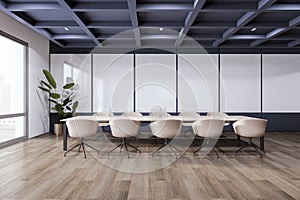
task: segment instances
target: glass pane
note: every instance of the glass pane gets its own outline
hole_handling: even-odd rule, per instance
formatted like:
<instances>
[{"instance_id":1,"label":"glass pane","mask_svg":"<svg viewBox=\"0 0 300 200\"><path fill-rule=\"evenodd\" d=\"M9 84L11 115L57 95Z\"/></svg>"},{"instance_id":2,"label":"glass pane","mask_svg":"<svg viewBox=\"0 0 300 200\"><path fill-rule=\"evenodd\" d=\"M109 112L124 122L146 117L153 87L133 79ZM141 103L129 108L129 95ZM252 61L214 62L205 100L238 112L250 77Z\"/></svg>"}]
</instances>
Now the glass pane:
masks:
<instances>
[{"instance_id":1,"label":"glass pane","mask_svg":"<svg viewBox=\"0 0 300 200\"><path fill-rule=\"evenodd\" d=\"M76 89L76 98L73 100L78 100L79 104L76 112L91 112L91 54L52 54L50 58L51 64L51 72L56 80L58 85L62 88L63 85L70 82L77 84Z\"/></svg>"},{"instance_id":2,"label":"glass pane","mask_svg":"<svg viewBox=\"0 0 300 200\"><path fill-rule=\"evenodd\" d=\"M25 87L24 80L24 71L26 63L25 62L25 46L11 40L0 35L0 90L1 96L0 111L0 115L6 114L19 113L24 113L24 91Z\"/></svg>"},{"instance_id":3,"label":"glass pane","mask_svg":"<svg viewBox=\"0 0 300 200\"><path fill-rule=\"evenodd\" d=\"M129 111L133 111L133 54L125 54L127 55L119 54L93 54L93 69L94 105L94 112L108 111L119 112Z\"/></svg>"},{"instance_id":4,"label":"glass pane","mask_svg":"<svg viewBox=\"0 0 300 200\"><path fill-rule=\"evenodd\" d=\"M11 118L0 119L0 143L4 142L17 138L21 137L25 135L24 128L24 118L22 115L21 117L17 117Z\"/></svg>"},{"instance_id":5,"label":"glass pane","mask_svg":"<svg viewBox=\"0 0 300 200\"><path fill-rule=\"evenodd\" d=\"M289 55L285 54L264 54L263 57L263 109L264 112L300 112L300 105L299 101L300 95L299 88L300 90L300 54L293 54Z\"/></svg>"},{"instance_id":6,"label":"glass pane","mask_svg":"<svg viewBox=\"0 0 300 200\"><path fill-rule=\"evenodd\" d=\"M136 110L142 112L149 112L158 107L159 107L169 112L176 112L176 54L137 54L136 59Z\"/></svg>"},{"instance_id":7,"label":"glass pane","mask_svg":"<svg viewBox=\"0 0 300 200\"><path fill-rule=\"evenodd\" d=\"M261 108L261 102L260 104L261 95L260 84L261 86L260 75L260 54L223 54L220 61L221 65L221 111L226 112L260 112Z\"/></svg>"},{"instance_id":8,"label":"glass pane","mask_svg":"<svg viewBox=\"0 0 300 200\"><path fill-rule=\"evenodd\" d=\"M178 106L179 112L184 111L197 112L218 111L218 54L179 54L178 57Z\"/></svg>"}]
</instances>

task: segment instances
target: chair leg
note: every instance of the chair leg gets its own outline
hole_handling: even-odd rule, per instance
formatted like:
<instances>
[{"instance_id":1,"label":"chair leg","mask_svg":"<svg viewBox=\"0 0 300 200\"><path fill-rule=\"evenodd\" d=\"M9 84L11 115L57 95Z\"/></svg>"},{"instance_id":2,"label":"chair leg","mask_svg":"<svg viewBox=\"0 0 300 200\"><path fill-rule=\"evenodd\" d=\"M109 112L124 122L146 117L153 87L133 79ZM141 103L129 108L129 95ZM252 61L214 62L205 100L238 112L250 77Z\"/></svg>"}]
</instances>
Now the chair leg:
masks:
<instances>
[{"instance_id":1,"label":"chair leg","mask_svg":"<svg viewBox=\"0 0 300 200\"><path fill-rule=\"evenodd\" d=\"M219 158L219 154L218 153L213 146L213 150L217 156L217 158Z\"/></svg>"},{"instance_id":2,"label":"chair leg","mask_svg":"<svg viewBox=\"0 0 300 200\"><path fill-rule=\"evenodd\" d=\"M174 149L178 151L180 154L182 153L181 150L178 149L178 148L171 144L169 144L168 139L165 139L165 142L157 149L153 152L152 153L152 159L154 155L155 154L159 151L166 146L170 146L169 147L176 157L177 160L178 156L174 150Z\"/></svg>"},{"instance_id":3,"label":"chair leg","mask_svg":"<svg viewBox=\"0 0 300 200\"><path fill-rule=\"evenodd\" d=\"M169 147L175 156L177 160L177 158L178 158L176 153L173 149L171 145L168 144L167 146L169 146Z\"/></svg>"},{"instance_id":4,"label":"chair leg","mask_svg":"<svg viewBox=\"0 0 300 200\"><path fill-rule=\"evenodd\" d=\"M110 155L108 154L114 151L114 150L123 145L122 143L120 144L108 152L107 151L107 155Z\"/></svg>"},{"instance_id":5,"label":"chair leg","mask_svg":"<svg viewBox=\"0 0 300 200\"><path fill-rule=\"evenodd\" d=\"M165 142L164 144L163 144L157 149L153 152L152 153L152 159L155 153L156 153L160 150L166 146Z\"/></svg>"},{"instance_id":6,"label":"chair leg","mask_svg":"<svg viewBox=\"0 0 300 200\"><path fill-rule=\"evenodd\" d=\"M141 151L139 149L128 143L125 144L128 146L129 146L134 149L141 154Z\"/></svg>"},{"instance_id":7,"label":"chair leg","mask_svg":"<svg viewBox=\"0 0 300 200\"><path fill-rule=\"evenodd\" d=\"M107 155L110 155L108 154L114 151L114 150L120 147L120 153L123 147L124 148L125 148L126 153L127 151L127 156L129 159L129 155L128 146L129 146L138 152L141 153L141 151L137 148L133 146L128 143L127 143L125 138L123 138L121 143L117 146L108 152L107 151Z\"/></svg>"},{"instance_id":8,"label":"chair leg","mask_svg":"<svg viewBox=\"0 0 300 200\"><path fill-rule=\"evenodd\" d=\"M64 157L66 157L66 154L71 151L75 148L81 145L79 142L78 144L74 146L70 149L64 153Z\"/></svg>"},{"instance_id":9,"label":"chair leg","mask_svg":"<svg viewBox=\"0 0 300 200\"><path fill-rule=\"evenodd\" d=\"M195 157L195 154L201 150L201 147L200 147L194 151L193 154Z\"/></svg>"},{"instance_id":10,"label":"chair leg","mask_svg":"<svg viewBox=\"0 0 300 200\"><path fill-rule=\"evenodd\" d=\"M127 147L127 143L124 143L124 146L127 153L127 157L129 158L129 152Z\"/></svg>"},{"instance_id":11,"label":"chair leg","mask_svg":"<svg viewBox=\"0 0 300 200\"><path fill-rule=\"evenodd\" d=\"M84 153L84 157L86 160L86 154L85 149L83 141L81 145Z\"/></svg>"},{"instance_id":12,"label":"chair leg","mask_svg":"<svg viewBox=\"0 0 300 200\"><path fill-rule=\"evenodd\" d=\"M225 151L221 149L221 148L217 146L218 147L214 147L217 148L223 155L225 152Z\"/></svg>"},{"instance_id":13,"label":"chair leg","mask_svg":"<svg viewBox=\"0 0 300 200\"><path fill-rule=\"evenodd\" d=\"M261 158L262 158L262 154L261 153L258 149L255 144L251 143L251 144L259 155L260 157Z\"/></svg>"},{"instance_id":14,"label":"chair leg","mask_svg":"<svg viewBox=\"0 0 300 200\"><path fill-rule=\"evenodd\" d=\"M236 151L235 153L238 153L243 149L248 146L249 146L253 147L260 157L261 159L262 157L262 153L260 152L258 147L257 146L257 145L252 142L252 138L249 138L249 142Z\"/></svg>"},{"instance_id":15,"label":"chair leg","mask_svg":"<svg viewBox=\"0 0 300 200\"><path fill-rule=\"evenodd\" d=\"M95 149L93 150L97 151L98 155L99 154L99 150L98 150L95 148L86 143L84 143L84 144L92 149Z\"/></svg>"},{"instance_id":16,"label":"chair leg","mask_svg":"<svg viewBox=\"0 0 300 200\"><path fill-rule=\"evenodd\" d=\"M248 143L244 145L235 152L237 154L238 153L243 149L248 146L249 146L249 143Z\"/></svg>"}]
</instances>

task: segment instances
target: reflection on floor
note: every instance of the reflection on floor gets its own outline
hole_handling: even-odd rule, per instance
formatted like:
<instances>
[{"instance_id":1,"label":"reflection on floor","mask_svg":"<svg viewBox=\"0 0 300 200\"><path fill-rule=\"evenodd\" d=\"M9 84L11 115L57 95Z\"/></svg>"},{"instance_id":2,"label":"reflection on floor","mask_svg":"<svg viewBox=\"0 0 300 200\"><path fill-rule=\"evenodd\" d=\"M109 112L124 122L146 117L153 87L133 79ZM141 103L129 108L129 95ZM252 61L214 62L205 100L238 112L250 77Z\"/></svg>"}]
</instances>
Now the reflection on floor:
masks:
<instances>
[{"instance_id":1,"label":"reflection on floor","mask_svg":"<svg viewBox=\"0 0 300 200\"><path fill-rule=\"evenodd\" d=\"M95 151L87 149L87 159L83 158L82 152L75 151L69 153L64 159L62 148L62 138L51 135L46 135L13 145L0 150L0 199L103 199L300 199L300 156L299 151L300 133L274 132L266 134L265 145L267 152L264 158L260 158L250 149L245 151L238 155L233 154L237 147L221 147L226 152L218 159L211 151L202 159L193 156L192 151L196 149L197 145L187 148L180 144L175 144L185 152L177 161L168 148L151 158L151 152L159 146L159 142L150 144L133 141L133 145L138 147L142 151L141 155L132 151L128 160L125 152L116 151L107 157L106 151L115 146L118 141L107 139L100 134L96 138L86 141L100 150L99 156ZM69 146L75 144L77 140L69 139ZM234 138L234 134L229 135Z\"/></svg>"}]
</instances>

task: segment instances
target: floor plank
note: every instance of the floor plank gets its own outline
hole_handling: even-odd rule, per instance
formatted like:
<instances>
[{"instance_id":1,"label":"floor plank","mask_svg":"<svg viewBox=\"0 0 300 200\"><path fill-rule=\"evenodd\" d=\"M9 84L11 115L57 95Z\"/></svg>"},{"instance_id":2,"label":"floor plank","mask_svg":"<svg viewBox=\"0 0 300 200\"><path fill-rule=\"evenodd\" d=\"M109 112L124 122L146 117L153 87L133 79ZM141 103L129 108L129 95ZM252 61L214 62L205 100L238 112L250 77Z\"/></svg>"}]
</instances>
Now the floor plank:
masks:
<instances>
[{"instance_id":1,"label":"floor plank","mask_svg":"<svg viewBox=\"0 0 300 200\"><path fill-rule=\"evenodd\" d=\"M202 159L193 156L192 152L196 147L189 148L177 161L168 149L162 151L152 158L150 152L157 148L159 144L154 145L148 144L135 144L142 150L142 154L132 153L128 159L126 153L117 150L110 156L106 156L106 151L114 146L111 142L109 145L107 140L91 140L90 143L100 149L100 155L91 150L87 150L87 159L83 159L83 154L76 151L70 153L63 157L62 144L62 138L49 134L38 137L7 147L0 149L0 199L105 199L214 199L300 199L300 156L299 152L300 142L300 133L288 132L272 132L265 135L265 146L267 153L263 158L259 158L252 149L248 149L236 156L233 152L238 148L234 147L224 147L226 153L217 159L213 152ZM77 140L71 139L69 145L75 144Z\"/></svg>"}]
</instances>

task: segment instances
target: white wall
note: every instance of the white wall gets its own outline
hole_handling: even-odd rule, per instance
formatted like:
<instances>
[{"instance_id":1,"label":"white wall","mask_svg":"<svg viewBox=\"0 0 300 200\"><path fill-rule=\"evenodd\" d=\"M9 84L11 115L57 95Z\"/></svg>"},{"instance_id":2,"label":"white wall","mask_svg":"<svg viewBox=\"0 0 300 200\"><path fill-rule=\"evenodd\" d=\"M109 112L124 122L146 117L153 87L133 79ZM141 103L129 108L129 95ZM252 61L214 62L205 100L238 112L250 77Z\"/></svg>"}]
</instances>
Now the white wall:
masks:
<instances>
[{"instance_id":1,"label":"white wall","mask_svg":"<svg viewBox=\"0 0 300 200\"><path fill-rule=\"evenodd\" d=\"M39 78L43 77L42 73L42 69L49 69L49 41L25 26L4 13L0 11L1 26L0 29L5 32L28 43L29 44L28 51L28 102L28 123L29 121L28 134L29 138L42 134L49 131L49 117L48 102L44 100L44 94L37 90L37 86L39 83Z\"/></svg>"},{"instance_id":2,"label":"white wall","mask_svg":"<svg viewBox=\"0 0 300 200\"><path fill-rule=\"evenodd\" d=\"M300 101L299 103L300 95L300 54L287 55L287 54L279 55L281 54L267 54L263 56L263 112L300 112Z\"/></svg>"}]
</instances>

